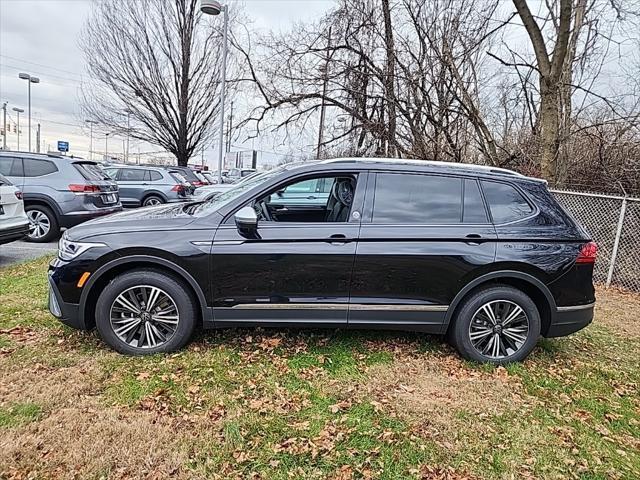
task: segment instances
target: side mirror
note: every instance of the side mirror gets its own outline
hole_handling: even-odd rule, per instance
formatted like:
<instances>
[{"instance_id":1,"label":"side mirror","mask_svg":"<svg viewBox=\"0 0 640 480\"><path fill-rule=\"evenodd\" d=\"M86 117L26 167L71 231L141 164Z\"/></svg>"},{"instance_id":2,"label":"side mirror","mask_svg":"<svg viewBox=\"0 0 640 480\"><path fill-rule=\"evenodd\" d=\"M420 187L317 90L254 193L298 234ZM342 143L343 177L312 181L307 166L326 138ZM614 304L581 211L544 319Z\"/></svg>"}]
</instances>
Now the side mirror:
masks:
<instances>
[{"instance_id":1,"label":"side mirror","mask_svg":"<svg viewBox=\"0 0 640 480\"><path fill-rule=\"evenodd\" d=\"M258 226L258 220L257 215L254 209L249 206L245 206L236 212L234 216L235 222L237 227L240 234L244 236L252 237L256 235Z\"/></svg>"}]
</instances>

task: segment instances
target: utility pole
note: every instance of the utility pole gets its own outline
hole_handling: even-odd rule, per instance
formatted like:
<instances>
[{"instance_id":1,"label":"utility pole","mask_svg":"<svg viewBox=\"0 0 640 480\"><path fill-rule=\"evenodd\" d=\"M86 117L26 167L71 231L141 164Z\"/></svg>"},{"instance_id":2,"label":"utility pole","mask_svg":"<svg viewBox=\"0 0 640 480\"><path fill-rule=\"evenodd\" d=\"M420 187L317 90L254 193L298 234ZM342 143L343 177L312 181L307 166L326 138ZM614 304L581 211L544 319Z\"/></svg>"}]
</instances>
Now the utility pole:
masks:
<instances>
[{"instance_id":1,"label":"utility pole","mask_svg":"<svg viewBox=\"0 0 640 480\"><path fill-rule=\"evenodd\" d=\"M231 100L230 109L230 117L228 126L227 137L227 146L226 151L230 153L231 145L231 136L233 125L234 106L234 102L232 101Z\"/></svg>"},{"instance_id":2,"label":"utility pole","mask_svg":"<svg viewBox=\"0 0 640 480\"><path fill-rule=\"evenodd\" d=\"M4 102L3 105L3 150L6 150L7 126L6 119L6 112L7 102Z\"/></svg>"},{"instance_id":3,"label":"utility pole","mask_svg":"<svg viewBox=\"0 0 640 480\"><path fill-rule=\"evenodd\" d=\"M323 138L323 134L325 119L325 98L328 86L329 73L330 51L331 45L332 27L329 27L327 49L327 53L324 71L324 78L322 94L322 101L320 115L320 121L318 139L316 158L320 158Z\"/></svg>"},{"instance_id":4,"label":"utility pole","mask_svg":"<svg viewBox=\"0 0 640 480\"><path fill-rule=\"evenodd\" d=\"M109 133L105 133L105 161L108 161L108 143Z\"/></svg>"},{"instance_id":5,"label":"utility pole","mask_svg":"<svg viewBox=\"0 0 640 480\"><path fill-rule=\"evenodd\" d=\"M36 153L40 153L41 132L41 124L39 123L37 124L36 139L37 142L36 147Z\"/></svg>"},{"instance_id":6,"label":"utility pole","mask_svg":"<svg viewBox=\"0 0 640 480\"><path fill-rule=\"evenodd\" d=\"M21 108L14 107L13 109L17 114L17 149L19 152L20 148L20 113L24 113L24 109L19 109Z\"/></svg>"},{"instance_id":7,"label":"utility pole","mask_svg":"<svg viewBox=\"0 0 640 480\"><path fill-rule=\"evenodd\" d=\"M93 125L99 123L96 121L88 119L84 121L90 125L90 146L89 150L90 156L90 160L93 160Z\"/></svg>"},{"instance_id":8,"label":"utility pole","mask_svg":"<svg viewBox=\"0 0 640 480\"><path fill-rule=\"evenodd\" d=\"M18 78L22 79L27 81L28 85L28 136L29 152L31 152L31 83L39 83L40 79L36 77L30 75L26 73L19 73Z\"/></svg>"},{"instance_id":9,"label":"utility pole","mask_svg":"<svg viewBox=\"0 0 640 480\"><path fill-rule=\"evenodd\" d=\"M128 163L129 157L129 148L130 140L129 142L130 136L130 113L131 112L127 111L127 131L126 142L125 159L125 163Z\"/></svg>"}]
</instances>

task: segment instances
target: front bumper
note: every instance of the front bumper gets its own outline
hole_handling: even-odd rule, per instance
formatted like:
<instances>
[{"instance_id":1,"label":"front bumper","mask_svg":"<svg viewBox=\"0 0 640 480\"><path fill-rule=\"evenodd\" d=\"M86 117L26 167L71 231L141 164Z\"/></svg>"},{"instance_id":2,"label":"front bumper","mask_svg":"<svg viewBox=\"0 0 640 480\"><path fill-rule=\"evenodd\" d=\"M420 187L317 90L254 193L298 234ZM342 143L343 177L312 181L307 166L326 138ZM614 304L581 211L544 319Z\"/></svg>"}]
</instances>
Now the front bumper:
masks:
<instances>
[{"instance_id":1,"label":"front bumper","mask_svg":"<svg viewBox=\"0 0 640 480\"><path fill-rule=\"evenodd\" d=\"M50 271L48 276L49 286L49 292L48 305L50 313L57 318L63 323L69 326L77 329L86 330L90 329L80 317L79 312L79 305L65 302L63 301L59 291L52 277L52 272Z\"/></svg>"},{"instance_id":2,"label":"front bumper","mask_svg":"<svg viewBox=\"0 0 640 480\"><path fill-rule=\"evenodd\" d=\"M1 230L0 231L0 244L6 244L25 237L29 232L29 223L27 223L20 225Z\"/></svg>"},{"instance_id":3,"label":"front bumper","mask_svg":"<svg viewBox=\"0 0 640 480\"><path fill-rule=\"evenodd\" d=\"M556 313L548 330L544 336L549 338L566 336L576 332L586 327L592 322L594 315L594 310L595 302L590 304L564 307L558 307Z\"/></svg>"}]
</instances>

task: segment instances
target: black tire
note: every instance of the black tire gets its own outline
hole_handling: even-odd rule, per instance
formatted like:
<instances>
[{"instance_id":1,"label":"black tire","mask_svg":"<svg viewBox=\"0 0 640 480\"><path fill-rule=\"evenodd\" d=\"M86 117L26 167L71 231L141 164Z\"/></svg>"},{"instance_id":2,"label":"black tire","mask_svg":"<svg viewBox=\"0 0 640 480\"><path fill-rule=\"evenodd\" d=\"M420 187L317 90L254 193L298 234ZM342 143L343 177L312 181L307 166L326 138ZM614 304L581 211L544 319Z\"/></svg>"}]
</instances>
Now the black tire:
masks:
<instances>
[{"instance_id":1,"label":"black tire","mask_svg":"<svg viewBox=\"0 0 640 480\"><path fill-rule=\"evenodd\" d=\"M158 205L166 203L164 199L161 197L157 195L150 195L146 197L145 198L143 202L143 206L149 206Z\"/></svg>"},{"instance_id":2,"label":"black tire","mask_svg":"<svg viewBox=\"0 0 640 480\"><path fill-rule=\"evenodd\" d=\"M541 325L540 315L536 306L532 299L522 291L506 285L495 285L474 292L464 299L457 312L454 322L449 331L449 339L460 355L466 359L482 363L505 364L524 360L534 348L540 335ZM510 324L509 328L503 331L502 322L508 318L511 312L518 313L514 305L520 307L526 319L521 315L517 316ZM490 308L496 319L495 326L491 321L490 315L480 310L484 306ZM526 340L519 342L514 341L514 334L519 338L526 335ZM497 342L499 355L490 355ZM483 345L491 347L484 353ZM475 347L470 335L475 335ZM526 334L522 333L526 325L527 329ZM504 311L504 319L499 311ZM473 331L470 325L474 320ZM486 322L481 321L486 318ZM498 311L497 315L494 309Z\"/></svg>"},{"instance_id":3,"label":"black tire","mask_svg":"<svg viewBox=\"0 0 640 480\"><path fill-rule=\"evenodd\" d=\"M155 270L144 269L128 271L114 278L101 292L97 302L95 316L97 329L102 339L110 346L120 353L131 355L145 355L164 352L174 352L185 346L191 338L196 325L197 317L197 303L184 283L180 280L163 272ZM150 346L142 347L128 343L117 334L111 320L112 308L122 310L115 301L122 293L134 288L142 286L149 288L155 287L168 296L177 310L177 325L171 335L167 335L166 341L156 346ZM134 329L138 338L130 340L137 344L140 340L145 321L155 325L157 331L162 325L147 319ZM131 290L127 293L130 302L131 294L139 290Z\"/></svg>"},{"instance_id":4,"label":"black tire","mask_svg":"<svg viewBox=\"0 0 640 480\"><path fill-rule=\"evenodd\" d=\"M25 205L25 211L30 220L30 230L26 240L35 243L45 243L49 242L60 235L60 229L57 217L49 207L41 205ZM39 236L35 236L39 230L39 228L44 228L45 222L48 224L48 231L44 234ZM41 217L40 227L34 227L32 223L34 219L33 217Z\"/></svg>"}]
</instances>

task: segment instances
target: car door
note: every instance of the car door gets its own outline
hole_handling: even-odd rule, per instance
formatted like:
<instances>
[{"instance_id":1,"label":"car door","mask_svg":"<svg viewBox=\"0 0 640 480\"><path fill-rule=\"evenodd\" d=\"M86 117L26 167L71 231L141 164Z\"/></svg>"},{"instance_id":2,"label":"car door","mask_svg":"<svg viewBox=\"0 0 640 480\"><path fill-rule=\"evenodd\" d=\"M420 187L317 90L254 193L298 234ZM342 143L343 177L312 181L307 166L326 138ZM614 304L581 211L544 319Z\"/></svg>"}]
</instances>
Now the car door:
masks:
<instances>
[{"instance_id":1,"label":"car door","mask_svg":"<svg viewBox=\"0 0 640 480\"><path fill-rule=\"evenodd\" d=\"M267 323L274 325L285 325L293 323L321 326L346 326L352 270L360 224L360 216L366 183L366 173L347 172L355 181L353 199L344 221L327 222L323 221L283 221L279 220L259 221L256 238L247 238L239 232L231 214L217 230L212 247L212 289L215 321L218 326L229 325ZM288 186L281 185L274 188L271 194ZM296 180L283 182L291 184Z\"/></svg>"},{"instance_id":2,"label":"car door","mask_svg":"<svg viewBox=\"0 0 640 480\"><path fill-rule=\"evenodd\" d=\"M380 172L371 175L357 251L352 283L349 325L355 327L366 324L426 331L432 333L440 333L448 306L457 292L466 284L465 280L476 270L495 261L496 237L495 229L489 220L477 179L414 173Z\"/></svg>"},{"instance_id":3,"label":"car door","mask_svg":"<svg viewBox=\"0 0 640 480\"><path fill-rule=\"evenodd\" d=\"M148 175L147 170L138 168L121 168L118 173L117 182L119 187L120 199L123 204L129 206L139 206L146 190L148 185L145 179Z\"/></svg>"}]
</instances>

